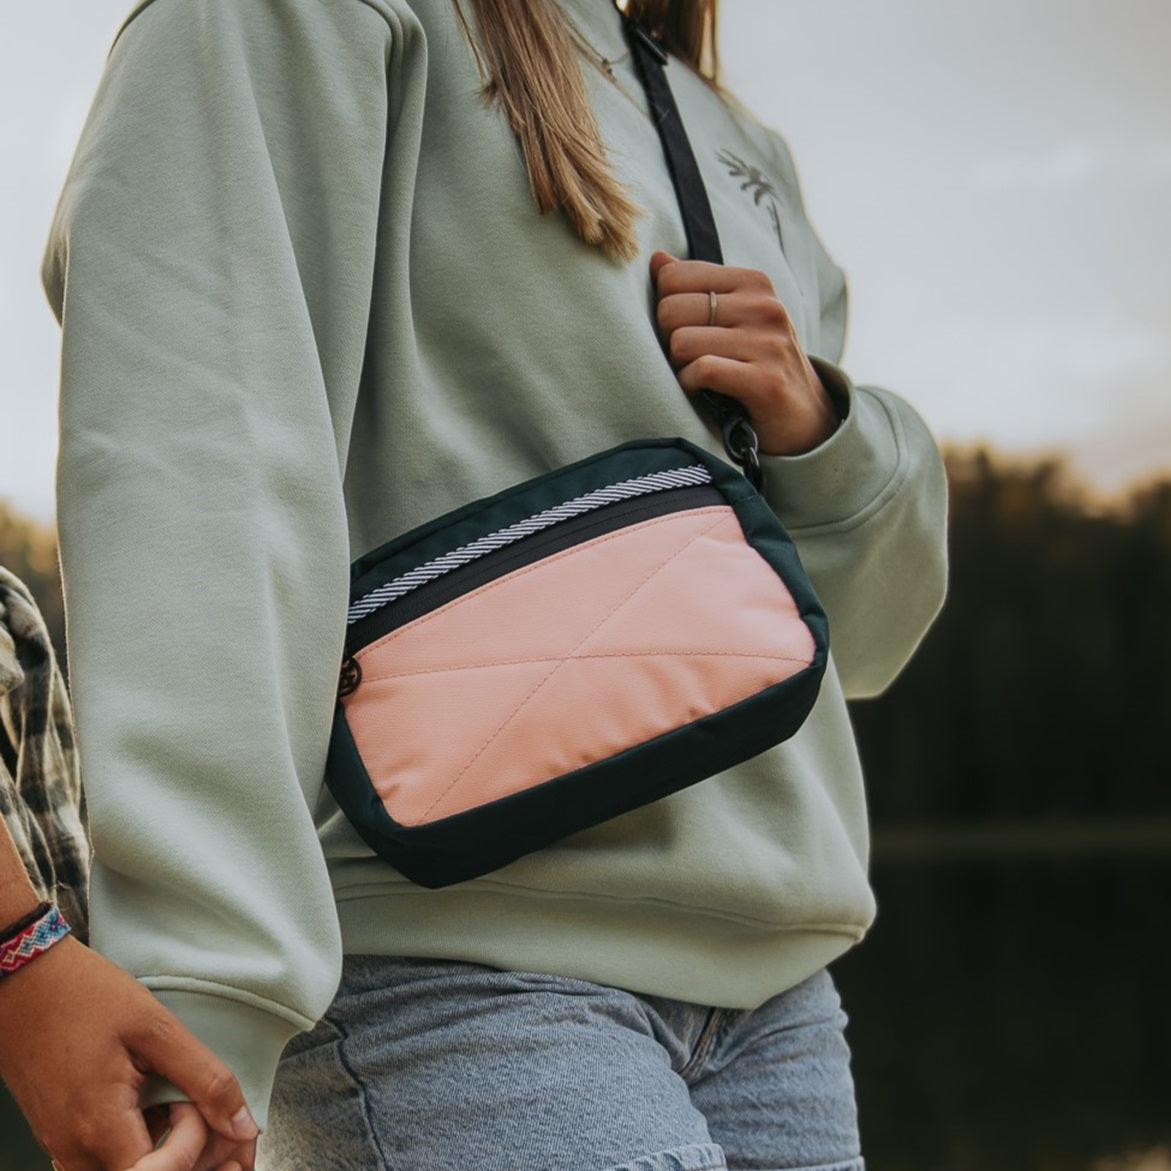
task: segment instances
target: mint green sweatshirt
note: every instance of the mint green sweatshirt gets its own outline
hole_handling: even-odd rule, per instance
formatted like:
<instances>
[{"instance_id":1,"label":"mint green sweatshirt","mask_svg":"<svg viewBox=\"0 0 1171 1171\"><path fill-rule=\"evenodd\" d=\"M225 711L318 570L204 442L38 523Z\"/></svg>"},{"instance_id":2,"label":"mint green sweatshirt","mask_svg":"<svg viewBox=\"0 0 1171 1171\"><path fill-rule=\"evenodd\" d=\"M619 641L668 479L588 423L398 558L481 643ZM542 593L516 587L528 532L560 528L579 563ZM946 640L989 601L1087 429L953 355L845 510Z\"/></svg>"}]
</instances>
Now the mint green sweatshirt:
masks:
<instances>
[{"instance_id":1,"label":"mint green sweatshirt","mask_svg":"<svg viewBox=\"0 0 1171 1171\"><path fill-rule=\"evenodd\" d=\"M328 1008L344 952L439 957L559 973L696 1002L750 1007L806 978L860 939L872 918L864 792L844 699L882 691L910 656L943 599L945 484L935 445L913 410L887 391L856 388L834 367L844 342L845 284L808 225L786 146L677 63L669 70L716 213L728 264L764 269L847 414L834 437L803 457L767 459L768 498L792 532L830 618L833 659L818 703L798 736L747 764L486 876L439 892L416 888L371 854L339 814L321 782L342 645L349 560L392 536L463 503L634 437L679 435L721 449L676 382L656 332L647 260L654 249L687 255L675 198L611 0L561 0L583 37L615 65L613 80L586 64L587 83L615 168L640 205L641 258L621 265L582 244L559 216L534 212L515 139L501 113L481 98L481 78L447 0L148 0L137 7L115 43L53 224L43 275L64 330L59 509L74 697L93 833L92 917L96 945L142 979L232 1066L262 1120L280 1050Z\"/></svg>"}]
</instances>

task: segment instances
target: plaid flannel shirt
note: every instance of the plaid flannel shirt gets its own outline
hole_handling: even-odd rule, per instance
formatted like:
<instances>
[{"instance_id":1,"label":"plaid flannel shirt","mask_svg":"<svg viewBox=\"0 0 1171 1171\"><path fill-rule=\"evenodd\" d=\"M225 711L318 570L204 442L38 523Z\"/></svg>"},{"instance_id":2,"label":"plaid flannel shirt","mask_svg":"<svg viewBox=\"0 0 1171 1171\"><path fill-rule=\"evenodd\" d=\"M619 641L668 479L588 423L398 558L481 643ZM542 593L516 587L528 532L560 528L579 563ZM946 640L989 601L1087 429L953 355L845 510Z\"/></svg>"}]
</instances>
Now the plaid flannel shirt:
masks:
<instances>
[{"instance_id":1,"label":"plaid flannel shirt","mask_svg":"<svg viewBox=\"0 0 1171 1171\"><path fill-rule=\"evenodd\" d=\"M78 938L86 939L86 906L89 847L84 827L84 809L67 692L41 615L24 583L0 567L0 812L35 886L45 898L54 898Z\"/></svg>"}]
</instances>

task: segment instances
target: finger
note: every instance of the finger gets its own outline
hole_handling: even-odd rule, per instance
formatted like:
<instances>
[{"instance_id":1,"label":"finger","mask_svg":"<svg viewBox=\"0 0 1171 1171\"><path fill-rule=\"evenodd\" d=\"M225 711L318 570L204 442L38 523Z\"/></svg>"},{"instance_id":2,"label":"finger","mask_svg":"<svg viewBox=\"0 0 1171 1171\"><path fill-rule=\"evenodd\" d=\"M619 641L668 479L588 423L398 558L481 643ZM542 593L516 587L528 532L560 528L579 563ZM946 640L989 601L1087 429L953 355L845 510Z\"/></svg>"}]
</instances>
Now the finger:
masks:
<instances>
[{"instance_id":1,"label":"finger","mask_svg":"<svg viewBox=\"0 0 1171 1171\"><path fill-rule=\"evenodd\" d=\"M737 399L747 408L751 416L753 403L759 400L764 391L763 379L756 364L710 354L706 354L677 371L677 378L683 389L692 396L705 389L713 390Z\"/></svg>"},{"instance_id":2,"label":"finger","mask_svg":"<svg viewBox=\"0 0 1171 1171\"><path fill-rule=\"evenodd\" d=\"M256 1139L232 1151L230 1159L225 1155L227 1162L216 1170L218 1171L255 1171L255 1165L257 1146Z\"/></svg>"},{"instance_id":3,"label":"finger","mask_svg":"<svg viewBox=\"0 0 1171 1171\"><path fill-rule=\"evenodd\" d=\"M677 263L676 258L670 254L660 250L653 253L650 262L650 271L652 282L657 282L658 273L665 265L670 264Z\"/></svg>"},{"instance_id":4,"label":"finger","mask_svg":"<svg viewBox=\"0 0 1171 1171\"><path fill-rule=\"evenodd\" d=\"M660 298L676 294L714 291L718 294L730 293L738 290L775 292L768 276L758 270L739 268L699 261L675 261L671 263L664 263L657 271L655 280L657 292Z\"/></svg>"},{"instance_id":5,"label":"finger","mask_svg":"<svg viewBox=\"0 0 1171 1171\"><path fill-rule=\"evenodd\" d=\"M727 328L757 327L765 331L788 334L793 334L792 322L783 304L773 295L762 290L742 290L730 293L715 293L715 322L712 321L712 290L701 292L673 294L659 299L656 311L657 321L661 330L667 335L676 329L692 326Z\"/></svg>"},{"instance_id":6,"label":"finger","mask_svg":"<svg viewBox=\"0 0 1171 1171\"><path fill-rule=\"evenodd\" d=\"M208 1129L197 1108L188 1102L171 1105L169 1112L169 1130L162 1144L135 1164L130 1171L191 1171L207 1141Z\"/></svg>"},{"instance_id":7,"label":"finger","mask_svg":"<svg viewBox=\"0 0 1171 1171\"><path fill-rule=\"evenodd\" d=\"M257 1150L257 1141L254 1140L250 1143L245 1145L242 1157L238 1156L237 1159L240 1165L241 1171L255 1171L255 1165Z\"/></svg>"},{"instance_id":8,"label":"finger","mask_svg":"<svg viewBox=\"0 0 1171 1171\"><path fill-rule=\"evenodd\" d=\"M227 1165L234 1165L242 1171L253 1171L255 1162L256 1144L255 1140L245 1144L232 1143L218 1136L213 1135L195 1163L194 1171L221 1171Z\"/></svg>"},{"instance_id":9,"label":"finger","mask_svg":"<svg viewBox=\"0 0 1171 1171\"><path fill-rule=\"evenodd\" d=\"M708 292L677 294L662 298L658 303L656 311L657 322L662 332L668 334L681 327L710 325L711 298ZM726 317L730 299L726 297L722 303L717 302L724 312L719 314L719 325L724 326L734 324Z\"/></svg>"},{"instance_id":10,"label":"finger","mask_svg":"<svg viewBox=\"0 0 1171 1171\"><path fill-rule=\"evenodd\" d=\"M256 1137L258 1129L248 1109L238 1082L226 1065L209 1049L187 1032L179 1020L160 1007L160 1014L152 1019L142 1032L130 1042L135 1056L145 1061L150 1070L169 1080L194 1102L212 1129L227 1138L237 1141L248 1141Z\"/></svg>"},{"instance_id":11,"label":"finger","mask_svg":"<svg viewBox=\"0 0 1171 1171\"><path fill-rule=\"evenodd\" d=\"M698 327L685 327L672 332L668 344L668 353L671 363L678 370L706 355L731 359L741 362L783 362L786 356L786 341L783 337L750 330Z\"/></svg>"}]
</instances>

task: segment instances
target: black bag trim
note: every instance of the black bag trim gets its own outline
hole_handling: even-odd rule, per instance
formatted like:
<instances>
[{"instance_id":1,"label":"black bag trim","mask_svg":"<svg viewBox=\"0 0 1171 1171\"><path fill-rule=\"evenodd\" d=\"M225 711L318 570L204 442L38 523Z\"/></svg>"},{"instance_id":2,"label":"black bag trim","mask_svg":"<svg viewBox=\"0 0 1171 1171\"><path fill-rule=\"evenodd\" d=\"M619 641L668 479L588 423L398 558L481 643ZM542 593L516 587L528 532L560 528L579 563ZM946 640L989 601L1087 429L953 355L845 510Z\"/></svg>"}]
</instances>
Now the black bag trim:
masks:
<instances>
[{"instance_id":1,"label":"black bag trim","mask_svg":"<svg viewBox=\"0 0 1171 1171\"><path fill-rule=\"evenodd\" d=\"M411 566L538 511L620 477L701 462L711 470L713 487L733 510L748 542L784 581L815 641L813 662L794 676L728 707L598 762L467 811L423 825L404 827L387 814L357 751L339 699L327 761L326 781L335 799L367 844L413 882L433 889L477 877L566 836L663 797L761 753L795 733L814 704L828 658L828 624L789 535L767 503L734 467L683 439L653 439L628 443L471 504L381 546L355 563L351 599L358 599Z\"/></svg>"}]
</instances>

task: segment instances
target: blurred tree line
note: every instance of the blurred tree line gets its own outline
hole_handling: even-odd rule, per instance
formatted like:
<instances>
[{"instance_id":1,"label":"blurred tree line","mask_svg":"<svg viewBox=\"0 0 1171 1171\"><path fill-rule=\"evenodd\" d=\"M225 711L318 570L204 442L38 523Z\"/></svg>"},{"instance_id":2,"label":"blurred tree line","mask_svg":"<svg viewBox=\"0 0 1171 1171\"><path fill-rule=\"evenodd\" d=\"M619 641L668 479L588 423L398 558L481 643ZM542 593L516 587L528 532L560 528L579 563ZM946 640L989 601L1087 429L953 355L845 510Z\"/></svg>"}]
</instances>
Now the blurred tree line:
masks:
<instances>
[{"instance_id":1,"label":"blurred tree line","mask_svg":"<svg viewBox=\"0 0 1171 1171\"><path fill-rule=\"evenodd\" d=\"M65 643L63 597L58 565L56 536L53 527L19 515L7 501L0 499L0 565L21 579L30 589L42 610L58 656L64 664Z\"/></svg>"},{"instance_id":2,"label":"blurred tree line","mask_svg":"<svg viewBox=\"0 0 1171 1171\"><path fill-rule=\"evenodd\" d=\"M1157 482L1106 508L1073 482L1060 460L1023 464L999 460L983 450L947 456L951 499L949 596L942 614L911 664L885 695L852 708L868 778L872 818L878 824L1021 818L1131 817L1171 813L1171 483Z\"/></svg>"},{"instance_id":3,"label":"blurred tree line","mask_svg":"<svg viewBox=\"0 0 1171 1171\"><path fill-rule=\"evenodd\" d=\"M1171 813L1171 481L1155 483L1106 508L1077 487L1060 461L1021 464L978 451L949 453L951 578L947 605L913 661L885 696L853 706L876 825L990 819L1138 816ZM53 532L0 503L0 562L27 581L42 606L59 652L63 649L64 625Z\"/></svg>"}]
</instances>

